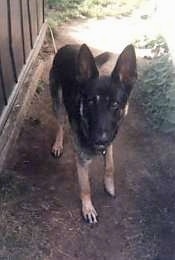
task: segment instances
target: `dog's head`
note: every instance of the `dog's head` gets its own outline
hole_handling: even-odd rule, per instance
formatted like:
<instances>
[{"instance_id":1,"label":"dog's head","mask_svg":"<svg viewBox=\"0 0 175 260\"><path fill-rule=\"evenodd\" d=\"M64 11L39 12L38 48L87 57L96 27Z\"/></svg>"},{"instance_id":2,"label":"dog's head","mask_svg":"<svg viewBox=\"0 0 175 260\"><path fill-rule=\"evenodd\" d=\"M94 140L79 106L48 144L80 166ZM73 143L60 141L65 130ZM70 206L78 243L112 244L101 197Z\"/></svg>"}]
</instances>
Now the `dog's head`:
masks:
<instances>
[{"instance_id":1,"label":"dog's head","mask_svg":"<svg viewBox=\"0 0 175 260\"><path fill-rule=\"evenodd\" d=\"M84 43L80 49L77 64L77 79L80 85L80 99L79 108L81 128L84 136L90 145L94 150L103 152L112 141L117 133L121 120L124 116L128 98L137 77L136 66L136 57L134 48L131 44L127 46L120 55L114 68L110 76L106 76L100 77L94 58L88 47Z\"/></svg>"}]
</instances>

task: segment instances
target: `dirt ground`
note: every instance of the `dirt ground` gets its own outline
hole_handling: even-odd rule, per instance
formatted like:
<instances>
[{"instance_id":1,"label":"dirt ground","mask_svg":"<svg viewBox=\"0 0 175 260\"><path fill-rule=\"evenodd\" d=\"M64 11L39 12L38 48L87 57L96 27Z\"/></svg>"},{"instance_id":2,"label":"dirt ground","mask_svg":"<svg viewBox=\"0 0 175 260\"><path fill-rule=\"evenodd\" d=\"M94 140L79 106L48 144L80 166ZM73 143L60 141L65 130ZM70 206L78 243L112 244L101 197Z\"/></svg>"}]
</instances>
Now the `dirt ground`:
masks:
<instances>
[{"instance_id":1,"label":"dirt ground","mask_svg":"<svg viewBox=\"0 0 175 260\"><path fill-rule=\"evenodd\" d=\"M97 158L91 166L91 179L94 204L99 214L99 224L92 226L83 222L80 213L80 206L79 193L73 149L69 129L67 125L64 143L64 154L59 160L54 159L50 152L56 131L56 123L52 113L48 85L49 64L45 72L45 82L41 91L35 95L22 129L17 145L6 165L5 174L1 176L0 183L2 191L1 197L0 230L0 259L13 259L71 260L75 259L86 260L175 260L175 205L174 201L175 191L175 159L174 138L152 130L149 126L138 104L131 97L129 112L114 143L115 171L115 179L117 190L117 195L115 199L108 197L103 188L103 170L101 158ZM77 23L60 27L57 42L58 47L69 42L80 42L75 38L71 37L69 32L75 32ZM105 72L110 72L115 60L115 56L101 69ZM48 58L48 50L45 45L43 57ZM93 49L97 53L101 50Z\"/></svg>"}]
</instances>

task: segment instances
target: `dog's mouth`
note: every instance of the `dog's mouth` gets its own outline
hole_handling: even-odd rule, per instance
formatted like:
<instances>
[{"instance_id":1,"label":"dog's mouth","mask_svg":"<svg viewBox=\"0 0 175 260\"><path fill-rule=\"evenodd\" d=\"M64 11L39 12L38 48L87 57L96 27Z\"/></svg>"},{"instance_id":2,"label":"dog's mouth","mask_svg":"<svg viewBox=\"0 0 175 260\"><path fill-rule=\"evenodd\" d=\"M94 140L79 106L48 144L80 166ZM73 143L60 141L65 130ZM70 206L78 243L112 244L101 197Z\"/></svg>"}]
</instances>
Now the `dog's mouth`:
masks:
<instances>
[{"instance_id":1,"label":"dog's mouth","mask_svg":"<svg viewBox=\"0 0 175 260\"><path fill-rule=\"evenodd\" d=\"M103 155L104 157L106 154L107 146L103 144L97 144L99 145L94 145L95 151L98 153Z\"/></svg>"}]
</instances>

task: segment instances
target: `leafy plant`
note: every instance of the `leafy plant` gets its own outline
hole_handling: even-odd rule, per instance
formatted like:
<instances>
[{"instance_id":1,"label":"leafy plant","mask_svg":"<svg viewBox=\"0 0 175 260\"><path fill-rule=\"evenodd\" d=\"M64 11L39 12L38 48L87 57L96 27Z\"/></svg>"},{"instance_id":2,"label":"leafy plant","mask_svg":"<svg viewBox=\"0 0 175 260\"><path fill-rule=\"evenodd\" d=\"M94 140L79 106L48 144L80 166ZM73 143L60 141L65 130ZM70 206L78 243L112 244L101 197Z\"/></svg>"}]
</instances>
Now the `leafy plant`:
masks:
<instances>
[{"instance_id":1,"label":"leafy plant","mask_svg":"<svg viewBox=\"0 0 175 260\"><path fill-rule=\"evenodd\" d=\"M70 0L47 0L48 12L48 17L50 22L51 19L55 21L59 24L74 18L81 18L92 17L101 18L107 16L114 16L118 17L123 16L127 16L132 13L132 11L140 5L144 0L133 0L129 1L125 0L117 0L119 1L113 0L74 0L76 1Z\"/></svg>"},{"instance_id":2,"label":"leafy plant","mask_svg":"<svg viewBox=\"0 0 175 260\"><path fill-rule=\"evenodd\" d=\"M173 66L172 61L168 55L164 55L156 58L152 60L150 66L144 71L139 84L139 87L141 95L141 100L146 114L149 120L154 127L166 132L170 132L175 130L175 72Z\"/></svg>"},{"instance_id":3,"label":"leafy plant","mask_svg":"<svg viewBox=\"0 0 175 260\"><path fill-rule=\"evenodd\" d=\"M135 46L136 47L140 49L151 49L152 52L155 53L155 56L159 56L163 54L161 53L168 53L169 49L168 50L168 46L163 36L161 35L157 35L157 37L153 38L148 37L147 35L143 35L143 37L139 39L136 40L134 44Z\"/></svg>"}]
</instances>

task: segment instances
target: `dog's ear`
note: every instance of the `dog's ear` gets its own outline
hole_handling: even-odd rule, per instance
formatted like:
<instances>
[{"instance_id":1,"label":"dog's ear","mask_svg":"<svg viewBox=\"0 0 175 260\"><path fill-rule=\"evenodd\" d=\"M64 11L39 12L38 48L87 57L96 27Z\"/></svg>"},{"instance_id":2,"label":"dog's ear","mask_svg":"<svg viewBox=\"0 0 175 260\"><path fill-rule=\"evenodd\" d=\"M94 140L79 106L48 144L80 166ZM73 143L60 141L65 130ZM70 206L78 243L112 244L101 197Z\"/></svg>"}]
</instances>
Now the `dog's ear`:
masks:
<instances>
[{"instance_id":1,"label":"dog's ear","mask_svg":"<svg viewBox=\"0 0 175 260\"><path fill-rule=\"evenodd\" d=\"M112 80L116 81L116 83L119 79L122 82L127 84L128 85L132 85L135 81L137 78L137 72L136 57L135 50L133 45L128 45L123 51L120 55L119 57L112 73Z\"/></svg>"},{"instance_id":2,"label":"dog's ear","mask_svg":"<svg viewBox=\"0 0 175 260\"><path fill-rule=\"evenodd\" d=\"M85 44L81 45L78 56L77 65L77 77L76 77L79 82L81 82L85 81L89 79L95 78L99 76L99 73L95 63L95 60L91 52L87 46L88 45Z\"/></svg>"}]
</instances>

